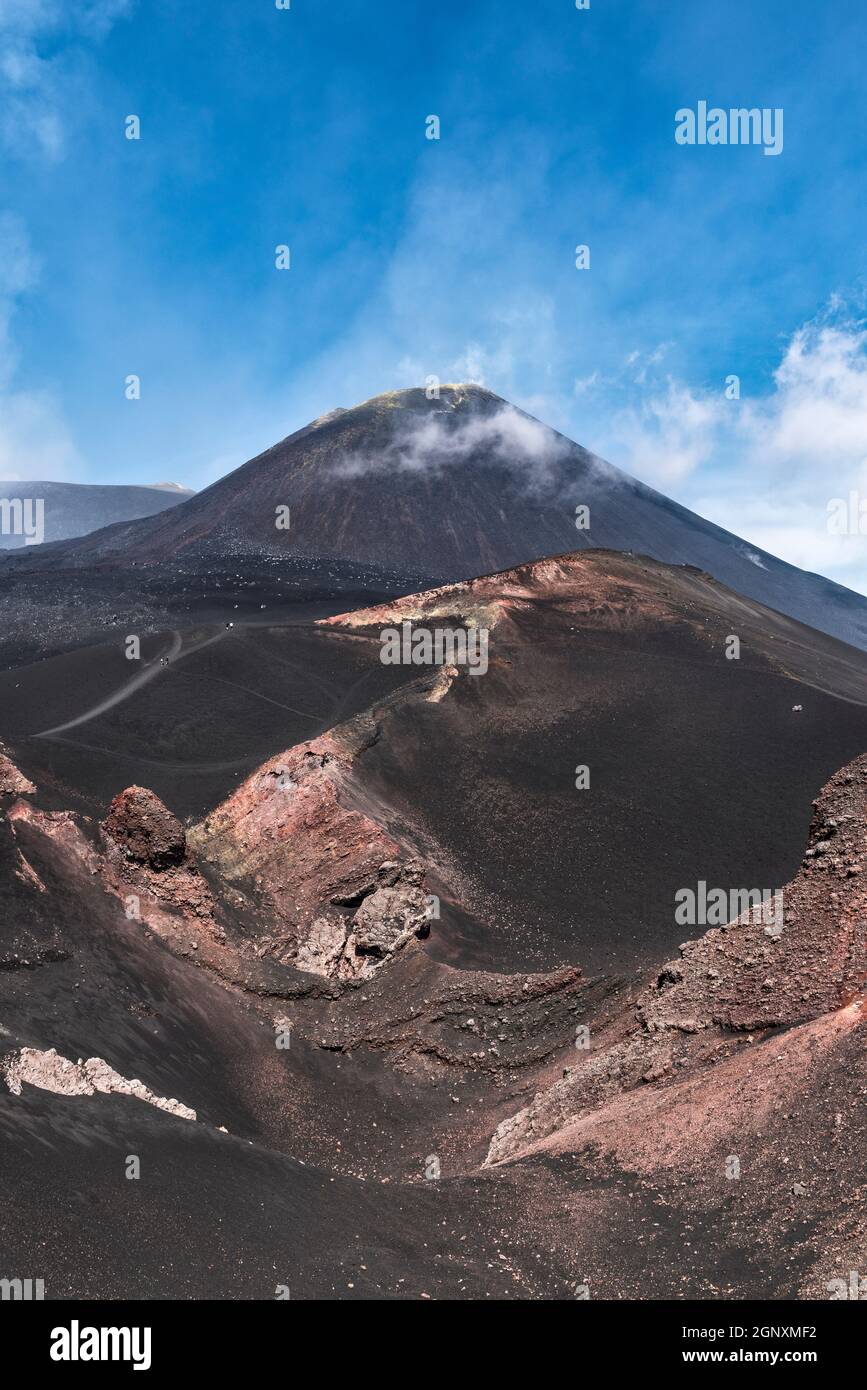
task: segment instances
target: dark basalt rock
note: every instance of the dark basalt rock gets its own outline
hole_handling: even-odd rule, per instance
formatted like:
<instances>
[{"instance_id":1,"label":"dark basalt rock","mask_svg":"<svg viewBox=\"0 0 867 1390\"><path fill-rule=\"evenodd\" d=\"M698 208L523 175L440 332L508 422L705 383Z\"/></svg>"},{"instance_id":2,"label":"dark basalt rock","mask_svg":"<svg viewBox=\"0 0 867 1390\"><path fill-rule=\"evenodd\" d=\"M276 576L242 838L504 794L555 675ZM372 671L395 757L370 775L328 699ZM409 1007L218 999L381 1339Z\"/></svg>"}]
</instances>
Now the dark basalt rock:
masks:
<instances>
[{"instance_id":1,"label":"dark basalt rock","mask_svg":"<svg viewBox=\"0 0 867 1390\"><path fill-rule=\"evenodd\" d=\"M180 864L186 856L186 836L182 824L149 789L133 786L126 789L114 798L103 826L104 831L130 858L155 870L163 870Z\"/></svg>"}]
</instances>

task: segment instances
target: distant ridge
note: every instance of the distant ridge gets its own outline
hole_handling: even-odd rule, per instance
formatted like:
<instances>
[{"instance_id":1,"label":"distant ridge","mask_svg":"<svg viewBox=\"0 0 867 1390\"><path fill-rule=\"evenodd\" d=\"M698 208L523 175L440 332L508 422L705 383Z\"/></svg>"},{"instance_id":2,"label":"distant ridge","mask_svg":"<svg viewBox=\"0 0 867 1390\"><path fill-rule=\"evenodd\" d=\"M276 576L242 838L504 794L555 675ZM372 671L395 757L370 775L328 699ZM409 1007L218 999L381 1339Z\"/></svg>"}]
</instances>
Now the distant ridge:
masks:
<instances>
[{"instance_id":1,"label":"distant ridge","mask_svg":"<svg viewBox=\"0 0 867 1390\"><path fill-rule=\"evenodd\" d=\"M153 516L175 506L194 494L176 484L138 485L96 485L49 481L27 481L5 482L0 479L0 499L11 503L31 504L41 499L43 506L44 532L42 539L45 543L81 537L109 525ZM9 517L0 517L0 549L22 548L26 545L21 525L16 523L16 516L11 511ZM40 547L28 544L27 551Z\"/></svg>"}]
</instances>

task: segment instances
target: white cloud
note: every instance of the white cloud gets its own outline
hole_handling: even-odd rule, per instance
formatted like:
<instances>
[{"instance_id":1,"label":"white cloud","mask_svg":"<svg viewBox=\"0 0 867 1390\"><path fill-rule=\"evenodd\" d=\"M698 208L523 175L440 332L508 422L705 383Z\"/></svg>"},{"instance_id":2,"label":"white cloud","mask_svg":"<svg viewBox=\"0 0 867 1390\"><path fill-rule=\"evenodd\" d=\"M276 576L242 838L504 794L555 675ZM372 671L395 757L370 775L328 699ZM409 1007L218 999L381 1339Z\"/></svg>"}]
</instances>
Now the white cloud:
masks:
<instances>
[{"instance_id":1,"label":"white cloud","mask_svg":"<svg viewBox=\"0 0 867 1390\"><path fill-rule=\"evenodd\" d=\"M396 428L394 438L388 448L369 455L347 455L334 467L339 476L352 476L377 470L419 472L440 471L476 453L510 468L519 484L528 491L549 482L556 463L569 449L568 443L536 420L509 405L502 406L485 415L473 415L466 419L455 413L448 397L443 396L441 412L421 415L407 412Z\"/></svg>"},{"instance_id":2,"label":"white cloud","mask_svg":"<svg viewBox=\"0 0 867 1390\"><path fill-rule=\"evenodd\" d=\"M638 406L622 411L612 433L618 446L614 456L627 470L646 482L664 485L684 479L711 456L723 415L723 403L717 398L696 392L670 377L663 391L649 396Z\"/></svg>"},{"instance_id":3,"label":"white cloud","mask_svg":"<svg viewBox=\"0 0 867 1390\"><path fill-rule=\"evenodd\" d=\"M0 478L8 480L49 479L65 476L80 460L58 405L47 391L27 392L13 390L17 357L12 334L12 324L18 299L36 284L39 271L23 222L14 213L0 213Z\"/></svg>"},{"instance_id":4,"label":"white cloud","mask_svg":"<svg viewBox=\"0 0 867 1390\"><path fill-rule=\"evenodd\" d=\"M598 370L595 370L582 378L575 378L573 385L573 392L576 397L581 396L596 389L602 382L602 377Z\"/></svg>"},{"instance_id":5,"label":"white cloud","mask_svg":"<svg viewBox=\"0 0 867 1390\"><path fill-rule=\"evenodd\" d=\"M73 39L99 40L119 17L129 11L130 0L81 0L69 6L52 0L0 0L0 146L17 157L56 160L63 152L65 132L75 91L74 52L62 47L50 59L43 56L39 47L46 37L66 36ZM40 269L21 218L8 211L0 211L0 477L6 480L55 479L81 467L81 460L58 403L48 391L14 389L18 357L11 328L19 299L36 285Z\"/></svg>"},{"instance_id":6,"label":"white cloud","mask_svg":"<svg viewBox=\"0 0 867 1390\"><path fill-rule=\"evenodd\" d=\"M633 369L632 375L636 383L643 385L652 373L652 369L662 361L669 349L670 343L659 343L657 347L649 351L635 350L629 353L626 359L626 367Z\"/></svg>"},{"instance_id":7,"label":"white cloud","mask_svg":"<svg viewBox=\"0 0 867 1390\"><path fill-rule=\"evenodd\" d=\"M839 466L848 468L867 457L867 333L856 325L820 326L810 324L795 332L774 375L776 391L765 405L747 406L746 428L756 446L787 466Z\"/></svg>"},{"instance_id":8,"label":"white cloud","mask_svg":"<svg viewBox=\"0 0 867 1390\"><path fill-rule=\"evenodd\" d=\"M769 392L754 399L743 382L741 401L727 401L722 390L697 390L671 377L653 387L640 405L620 412L606 444L608 456L648 483L676 487L678 500L756 545L796 565L825 574L860 591L867 591L867 537L830 535L828 528L828 503L834 498L847 498L852 489L867 500L867 327L844 316L837 297L822 316L797 328L785 346Z\"/></svg>"},{"instance_id":9,"label":"white cloud","mask_svg":"<svg viewBox=\"0 0 867 1390\"><path fill-rule=\"evenodd\" d=\"M56 161L63 153L68 122L70 51L63 49L50 57L42 56L40 42L61 33L73 39L99 40L130 8L131 0L80 0L70 5L51 0L0 0L0 142L8 152L22 158L37 156Z\"/></svg>"},{"instance_id":10,"label":"white cloud","mask_svg":"<svg viewBox=\"0 0 867 1390\"><path fill-rule=\"evenodd\" d=\"M453 368L453 373L456 380L460 382L474 383L480 385L485 385L485 364L486 354L478 344L474 343L467 346L464 351L455 361Z\"/></svg>"},{"instance_id":11,"label":"white cloud","mask_svg":"<svg viewBox=\"0 0 867 1390\"><path fill-rule=\"evenodd\" d=\"M47 392L19 392L0 398L0 481L55 480L80 473L82 462L57 404Z\"/></svg>"}]
</instances>

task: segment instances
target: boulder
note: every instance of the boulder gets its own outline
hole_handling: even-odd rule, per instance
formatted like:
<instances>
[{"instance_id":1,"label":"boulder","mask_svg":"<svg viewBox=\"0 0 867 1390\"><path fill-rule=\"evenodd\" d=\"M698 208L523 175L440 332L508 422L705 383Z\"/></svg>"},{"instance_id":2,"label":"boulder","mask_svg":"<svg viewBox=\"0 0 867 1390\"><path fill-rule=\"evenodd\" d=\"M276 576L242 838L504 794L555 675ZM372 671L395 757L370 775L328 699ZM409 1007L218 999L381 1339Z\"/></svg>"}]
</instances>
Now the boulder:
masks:
<instances>
[{"instance_id":1,"label":"boulder","mask_svg":"<svg viewBox=\"0 0 867 1390\"><path fill-rule=\"evenodd\" d=\"M186 836L183 826L151 790L132 785L114 798L103 826L105 833L129 858L154 870L161 871L180 864L186 856Z\"/></svg>"}]
</instances>

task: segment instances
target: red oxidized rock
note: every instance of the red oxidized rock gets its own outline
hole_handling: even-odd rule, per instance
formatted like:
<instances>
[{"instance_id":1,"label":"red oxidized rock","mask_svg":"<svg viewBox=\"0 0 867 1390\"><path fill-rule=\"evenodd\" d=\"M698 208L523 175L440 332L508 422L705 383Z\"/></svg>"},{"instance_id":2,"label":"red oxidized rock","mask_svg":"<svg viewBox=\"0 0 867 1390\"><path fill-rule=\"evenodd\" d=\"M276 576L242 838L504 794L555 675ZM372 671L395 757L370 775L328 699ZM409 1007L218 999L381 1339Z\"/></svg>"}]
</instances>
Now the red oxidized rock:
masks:
<instances>
[{"instance_id":1,"label":"red oxidized rock","mask_svg":"<svg viewBox=\"0 0 867 1390\"><path fill-rule=\"evenodd\" d=\"M8 796L33 793L36 789L32 783L27 779L4 753L0 744L0 796Z\"/></svg>"},{"instance_id":2,"label":"red oxidized rock","mask_svg":"<svg viewBox=\"0 0 867 1390\"><path fill-rule=\"evenodd\" d=\"M130 858L155 870L166 869L181 863L186 855L186 836L182 824L164 805L154 793L144 788L132 786L120 793L113 801L103 827L106 833Z\"/></svg>"}]
</instances>

